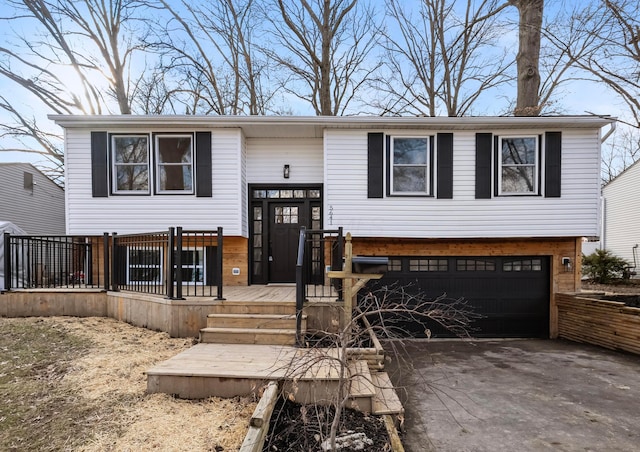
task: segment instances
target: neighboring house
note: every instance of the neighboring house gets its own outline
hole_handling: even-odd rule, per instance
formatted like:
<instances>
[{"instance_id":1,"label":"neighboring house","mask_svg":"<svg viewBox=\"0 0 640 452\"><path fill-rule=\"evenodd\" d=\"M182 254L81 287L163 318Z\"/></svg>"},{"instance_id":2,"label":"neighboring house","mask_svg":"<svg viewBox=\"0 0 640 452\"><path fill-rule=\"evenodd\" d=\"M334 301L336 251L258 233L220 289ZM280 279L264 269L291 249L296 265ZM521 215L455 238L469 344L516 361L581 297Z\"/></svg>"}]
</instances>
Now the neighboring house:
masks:
<instances>
[{"instance_id":1,"label":"neighboring house","mask_svg":"<svg viewBox=\"0 0 640 452\"><path fill-rule=\"evenodd\" d=\"M638 246L640 242L640 162L636 162L607 184L602 190L604 218L601 240L601 247L628 261L632 265L639 263L635 261L638 257ZM640 269L636 269L637 274Z\"/></svg>"},{"instance_id":2,"label":"neighboring house","mask_svg":"<svg viewBox=\"0 0 640 452\"><path fill-rule=\"evenodd\" d=\"M30 235L65 235L65 193L63 189L29 163L0 163L0 220L13 223Z\"/></svg>"},{"instance_id":3,"label":"neighboring house","mask_svg":"<svg viewBox=\"0 0 640 452\"><path fill-rule=\"evenodd\" d=\"M196 230L224 227L224 282L230 285L285 283L294 282L298 227L333 229L342 227L353 236L354 254L390 257L386 280L416 283L435 296L445 292L450 296L469 298L485 317L479 336L555 336L556 327L555 293L579 289L582 238L599 235L601 129L614 120L592 116L556 117L240 117L164 116L51 116L65 131L65 148L68 234L100 235L104 232L128 233L163 230L172 225Z\"/></svg>"}]
</instances>

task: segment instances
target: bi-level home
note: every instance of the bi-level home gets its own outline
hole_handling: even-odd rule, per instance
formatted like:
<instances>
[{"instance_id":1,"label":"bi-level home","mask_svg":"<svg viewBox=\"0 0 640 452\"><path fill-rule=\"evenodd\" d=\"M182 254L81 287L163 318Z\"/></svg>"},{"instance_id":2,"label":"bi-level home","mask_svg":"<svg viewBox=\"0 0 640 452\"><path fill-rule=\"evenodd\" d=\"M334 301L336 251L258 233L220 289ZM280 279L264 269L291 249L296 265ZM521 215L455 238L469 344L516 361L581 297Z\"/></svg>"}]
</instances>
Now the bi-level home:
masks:
<instances>
[{"instance_id":1,"label":"bi-level home","mask_svg":"<svg viewBox=\"0 0 640 452\"><path fill-rule=\"evenodd\" d=\"M235 286L294 282L297 241L300 226L316 229L342 228L352 234L354 254L389 257L385 281L416 284L436 296L442 293L471 300L485 317L480 335L523 336L555 336L556 328L555 293L579 289L582 237L598 236L600 213L600 147L613 118L592 116L538 117L281 117L149 116L54 116L50 118L65 129L67 231L71 234L100 235L106 232L128 233L160 230L176 225L192 229L224 227L224 283Z\"/></svg>"}]
</instances>

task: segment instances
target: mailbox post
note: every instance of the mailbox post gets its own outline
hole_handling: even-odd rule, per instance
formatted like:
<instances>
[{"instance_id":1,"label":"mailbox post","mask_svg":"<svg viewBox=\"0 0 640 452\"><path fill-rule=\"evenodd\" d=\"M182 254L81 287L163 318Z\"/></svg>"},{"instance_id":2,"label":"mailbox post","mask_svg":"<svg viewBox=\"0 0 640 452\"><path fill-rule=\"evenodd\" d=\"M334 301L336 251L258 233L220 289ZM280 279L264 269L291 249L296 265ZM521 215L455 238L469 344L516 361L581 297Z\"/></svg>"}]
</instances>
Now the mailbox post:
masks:
<instances>
[{"instance_id":1,"label":"mailbox post","mask_svg":"<svg viewBox=\"0 0 640 452\"><path fill-rule=\"evenodd\" d=\"M368 281L373 280L381 279L387 267L388 262L388 258L384 257L375 257L353 256L352 245L352 238L351 233L347 233L345 239L345 259L344 266L342 271L328 271L328 278L339 278L343 280L344 309L343 320L343 324L346 334L345 340L348 342L351 336L351 329L352 315L354 303L357 304L357 294L364 286Z\"/></svg>"}]
</instances>

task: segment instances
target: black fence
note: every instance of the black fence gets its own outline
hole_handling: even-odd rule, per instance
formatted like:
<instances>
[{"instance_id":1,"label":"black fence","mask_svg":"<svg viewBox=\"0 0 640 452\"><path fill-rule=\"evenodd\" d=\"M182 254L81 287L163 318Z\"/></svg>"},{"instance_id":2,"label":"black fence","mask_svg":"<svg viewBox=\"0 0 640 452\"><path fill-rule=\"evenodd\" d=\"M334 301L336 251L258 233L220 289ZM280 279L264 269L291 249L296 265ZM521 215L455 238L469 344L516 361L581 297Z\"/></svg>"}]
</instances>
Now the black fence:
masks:
<instances>
[{"instance_id":1,"label":"black fence","mask_svg":"<svg viewBox=\"0 0 640 452\"><path fill-rule=\"evenodd\" d=\"M223 237L222 228L212 231L188 231L173 227L164 232L123 235L105 233L102 237L88 236L28 236L4 234L4 255L3 260L4 290L38 288L100 288L116 291L121 290L160 295L173 299L181 299L186 296L216 297L221 300L223 291L222 268Z\"/></svg>"},{"instance_id":2,"label":"black fence","mask_svg":"<svg viewBox=\"0 0 640 452\"><path fill-rule=\"evenodd\" d=\"M223 236L221 227L214 231L186 231L181 228L171 228L166 232L124 235L113 234L112 267L111 290L121 290L162 295L172 299L181 299L185 296L215 296L222 300L223 277L222 268Z\"/></svg>"},{"instance_id":3,"label":"black fence","mask_svg":"<svg viewBox=\"0 0 640 452\"><path fill-rule=\"evenodd\" d=\"M105 257L103 241L98 237L74 236L24 236L5 233L4 238L3 274L5 291L14 288L91 288L102 287L106 283L100 265Z\"/></svg>"},{"instance_id":4,"label":"black fence","mask_svg":"<svg viewBox=\"0 0 640 452\"><path fill-rule=\"evenodd\" d=\"M298 340L300 343L301 319L304 302L310 300L333 300L342 301L342 279L330 279L327 275L327 270L338 271L343 269L344 244L343 229L341 227L335 230L313 230L301 228L298 246L298 254L296 268L296 307Z\"/></svg>"}]
</instances>

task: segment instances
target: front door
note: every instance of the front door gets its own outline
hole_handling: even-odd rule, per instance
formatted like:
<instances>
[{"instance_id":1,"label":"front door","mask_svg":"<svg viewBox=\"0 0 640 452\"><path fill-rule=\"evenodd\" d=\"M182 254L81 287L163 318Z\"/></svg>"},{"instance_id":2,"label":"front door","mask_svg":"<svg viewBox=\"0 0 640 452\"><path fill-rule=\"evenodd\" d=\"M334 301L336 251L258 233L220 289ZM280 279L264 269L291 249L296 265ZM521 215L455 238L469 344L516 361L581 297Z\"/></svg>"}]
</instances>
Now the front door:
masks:
<instances>
[{"instance_id":1,"label":"front door","mask_svg":"<svg viewBox=\"0 0 640 452\"><path fill-rule=\"evenodd\" d=\"M249 254L250 284L283 283L293 283L296 279L296 264L300 229L304 226L308 229L322 229L321 207L322 203L322 185L300 185L296 186L284 185L276 186L250 185L251 202L249 214L250 226Z\"/></svg>"},{"instance_id":2,"label":"front door","mask_svg":"<svg viewBox=\"0 0 640 452\"><path fill-rule=\"evenodd\" d=\"M295 281L296 275L296 266L299 234L301 226L308 227L304 203L298 203L288 202L283 204L279 204L270 203L269 254L269 268L270 282L278 283L291 282Z\"/></svg>"}]
</instances>

